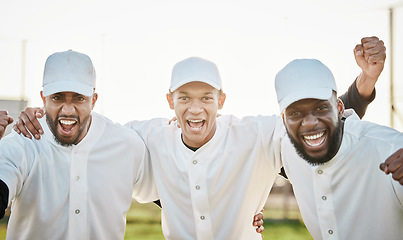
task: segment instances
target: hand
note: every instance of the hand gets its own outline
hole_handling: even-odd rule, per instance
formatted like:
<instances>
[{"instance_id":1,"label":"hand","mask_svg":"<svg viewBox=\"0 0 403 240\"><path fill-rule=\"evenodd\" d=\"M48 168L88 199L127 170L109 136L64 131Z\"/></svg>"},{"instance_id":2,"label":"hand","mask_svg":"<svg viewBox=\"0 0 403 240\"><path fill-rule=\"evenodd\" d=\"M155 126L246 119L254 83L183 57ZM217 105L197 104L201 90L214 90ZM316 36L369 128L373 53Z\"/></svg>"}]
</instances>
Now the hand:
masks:
<instances>
[{"instance_id":1,"label":"hand","mask_svg":"<svg viewBox=\"0 0 403 240\"><path fill-rule=\"evenodd\" d=\"M13 118L10 116L9 116L7 111L0 111L0 140L3 137L7 126L13 122Z\"/></svg>"},{"instance_id":2,"label":"hand","mask_svg":"<svg viewBox=\"0 0 403 240\"><path fill-rule=\"evenodd\" d=\"M385 162L380 164L380 169L386 173L387 174L391 173L392 174L392 178L397 181L402 185L403 185L403 148L401 148L385 160Z\"/></svg>"},{"instance_id":3,"label":"hand","mask_svg":"<svg viewBox=\"0 0 403 240\"><path fill-rule=\"evenodd\" d=\"M177 117L175 116L169 121L169 125L172 123L176 123L176 125L179 129L180 127L179 121L178 123L177 121Z\"/></svg>"},{"instance_id":4,"label":"hand","mask_svg":"<svg viewBox=\"0 0 403 240\"><path fill-rule=\"evenodd\" d=\"M254 219L253 226L257 227L256 230L257 233L262 233L264 231L263 220L263 210L262 208L261 212L260 212L254 216Z\"/></svg>"},{"instance_id":5,"label":"hand","mask_svg":"<svg viewBox=\"0 0 403 240\"><path fill-rule=\"evenodd\" d=\"M376 83L380 75L383 70L386 57L386 47L384 46L384 42L376 37L365 37L361 39L361 44L356 45L354 51L355 59L358 65L362 70L361 74L357 80L357 87L360 94L364 99L368 99L372 94Z\"/></svg>"},{"instance_id":6,"label":"hand","mask_svg":"<svg viewBox=\"0 0 403 240\"><path fill-rule=\"evenodd\" d=\"M19 134L23 133L22 134L26 137L31 139L31 132L35 139L40 139L40 135L43 134L43 130L37 118L42 118L45 114L45 109L43 108L32 108L28 107L23 111L21 112L17 122L16 123L13 127L13 129Z\"/></svg>"}]
</instances>

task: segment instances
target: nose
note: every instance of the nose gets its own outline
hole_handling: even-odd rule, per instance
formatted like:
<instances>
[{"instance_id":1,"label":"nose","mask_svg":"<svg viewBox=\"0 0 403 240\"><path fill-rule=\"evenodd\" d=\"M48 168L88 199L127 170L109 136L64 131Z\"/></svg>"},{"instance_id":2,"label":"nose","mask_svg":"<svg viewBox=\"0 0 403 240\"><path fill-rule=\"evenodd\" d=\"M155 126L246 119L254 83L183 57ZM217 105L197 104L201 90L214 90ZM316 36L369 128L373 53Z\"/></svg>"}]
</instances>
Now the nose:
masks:
<instances>
[{"instance_id":1,"label":"nose","mask_svg":"<svg viewBox=\"0 0 403 240\"><path fill-rule=\"evenodd\" d=\"M308 127L313 127L317 125L318 121L317 117L313 116L315 115L310 114L306 114L303 119L302 124L303 126Z\"/></svg>"},{"instance_id":2,"label":"nose","mask_svg":"<svg viewBox=\"0 0 403 240\"><path fill-rule=\"evenodd\" d=\"M204 109L202 105L199 101L192 101L192 102L189 106L188 110L190 113L195 114L195 115L200 113L204 111Z\"/></svg>"},{"instance_id":3,"label":"nose","mask_svg":"<svg viewBox=\"0 0 403 240\"><path fill-rule=\"evenodd\" d=\"M74 104L69 103L65 103L64 105L63 103L63 106L61 110L61 113L68 116L73 115L74 115L75 111L75 109Z\"/></svg>"}]
</instances>

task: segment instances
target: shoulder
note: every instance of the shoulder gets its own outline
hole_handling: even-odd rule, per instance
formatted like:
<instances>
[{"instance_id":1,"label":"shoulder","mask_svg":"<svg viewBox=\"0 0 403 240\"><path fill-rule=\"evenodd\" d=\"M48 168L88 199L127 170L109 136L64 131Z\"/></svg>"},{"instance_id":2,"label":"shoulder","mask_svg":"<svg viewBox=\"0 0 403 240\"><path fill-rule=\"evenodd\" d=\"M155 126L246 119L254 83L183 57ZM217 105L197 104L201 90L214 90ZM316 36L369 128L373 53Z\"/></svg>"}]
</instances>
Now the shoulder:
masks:
<instances>
[{"instance_id":1,"label":"shoulder","mask_svg":"<svg viewBox=\"0 0 403 240\"><path fill-rule=\"evenodd\" d=\"M104 116L97 113L92 113L93 118L93 122L94 124L90 127L92 127L96 128L92 130L103 132L102 133L102 139L105 141L115 141L119 142L132 141L137 141L141 140L138 134L134 131L121 125L120 123L114 122L110 119Z\"/></svg>"},{"instance_id":2,"label":"shoulder","mask_svg":"<svg viewBox=\"0 0 403 240\"><path fill-rule=\"evenodd\" d=\"M263 115L253 116L246 116L241 118L231 115L225 115L218 118L217 122L224 127L227 127L237 129L246 129L249 131L274 131L277 127L282 126L282 120L279 115L261 116Z\"/></svg>"},{"instance_id":3,"label":"shoulder","mask_svg":"<svg viewBox=\"0 0 403 240\"><path fill-rule=\"evenodd\" d=\"M345 133L355 137L359 140L368 140L379 144L392 146L397 144L398 145L403 146L403 133L396 130L387 126L382 125L366 121L359 120L352 118L347 118L345 124Z\"/></svg>"},{"instance_id":4,"label":"shoulder","mask_svg":"<svg viewBox=\"0 0 403 240\"><path fill-rule=\"evenodd\" d=\"M170 125L169 122L170 120L166 118L152 118L154 119L146 120L133 120L123 125L126 127L135 129L138 128L157 127L165 127Z\"/></svg>"}]
</instances>

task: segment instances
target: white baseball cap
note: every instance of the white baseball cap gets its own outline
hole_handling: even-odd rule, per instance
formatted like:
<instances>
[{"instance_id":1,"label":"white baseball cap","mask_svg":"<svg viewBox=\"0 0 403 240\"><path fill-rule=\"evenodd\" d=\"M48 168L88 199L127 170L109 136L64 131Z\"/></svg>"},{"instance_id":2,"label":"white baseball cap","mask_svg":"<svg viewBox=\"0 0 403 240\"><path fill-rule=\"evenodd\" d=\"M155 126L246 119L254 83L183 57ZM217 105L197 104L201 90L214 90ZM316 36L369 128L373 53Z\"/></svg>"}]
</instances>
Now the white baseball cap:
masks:
<instances>
[{"instance_id":1,"label":"white baseball cap","mask_svg":"<svg viewBox=\"0 0 403 240\"><path fill-rule=\"evenodd\" d=\"M334 77L330 69L317 59L297 59L292 61L279 71L275 79L275 87L277 95L277 98L280 108L281 113L291 104L302 99L306 99L311 98L325 100L330 99L333 90L337 92L337 89Z\"/></svg>"},{"instance_id":2,"label":"white baseball cap","mask_svg":"<svg viewBox=\"0 0 403 240\"><path fill-rule=\"evenodd\" d=\"M58 52L51 55L47 58L45 65L43 79L43 95L45 97L58 92L75 92L87 96L91 96L94 90L96 81L96 76L94 67L90 58L85 54L70 50L63 52Z\"/></svg>"},{"instance_id":3,"label":"white baseball cap","mask_svg":"<svg viewBox=\"0 0 403 240\"><path fill-rule=\"evenodd\" d=\"M171 78L170 91L173 92L177 89L185 84L192 82L203 82L210 85L215 88L219 90L222 88L221 78L217 66L213 62L197 57L190 57L179 62L173 67L172 74Z\"/></svg>"}]
</instances>

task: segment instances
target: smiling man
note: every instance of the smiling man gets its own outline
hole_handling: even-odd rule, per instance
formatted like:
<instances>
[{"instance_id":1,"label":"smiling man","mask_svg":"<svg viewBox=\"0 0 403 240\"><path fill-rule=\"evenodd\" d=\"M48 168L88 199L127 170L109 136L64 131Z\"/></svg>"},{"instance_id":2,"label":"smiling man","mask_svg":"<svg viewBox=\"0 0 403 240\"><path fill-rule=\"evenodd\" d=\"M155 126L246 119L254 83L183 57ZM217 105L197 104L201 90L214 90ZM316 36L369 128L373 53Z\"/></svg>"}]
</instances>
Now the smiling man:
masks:
<instances>
[{"instance_id":1,"label":"smiling man","mask_svg":"<svg viewBox=\"0 0 403 240\"><path fill-rule=\"evenodd\" d=\"M26 138L13 132L0 141L0 214L3 218L5 208L12 202L11 213L7 229L7 239L123 239L125 234L126 214L131 204L133 195L148 202L156 199L156 192L150 174L144 174L145 171L149 172L149 155L144 143L134 131L128 131L121 126L92 111L98 97L95 92L95 71L91 61L87 55L70 50L53 54L46 60L41 95L47 117L39 120L44 133L40 140ZM142 183L150 183L146 187Z\"/></svg>"},{"instance_id":2,"label":"smiling man","mask_svg":"<svg viewBox=\"0 0 403 240\"><path fill-rule=\"evenodd\" d=\"M352 115L343 120L344 108L342 101L337 98L337 90L333 75L329 69L318 60L310 59L298 59L291 62L278 73L275 81L277 97L282 113L283 121L289 137L283 140L281 153L285 170L291 182L305 225L315 239L382 239L395 240L402 239L403 233L403 186L399 183L399 179L394 179L380 171L379 167L385 159L403 146L403 134L393 129L368 122L361 121L351 112L344 115Z\"/></svg>"},{"instance_id":3,"label":"smiling man","mask_svg":"<svg viewBox=\"0 0 403 240\"><path fill-rule=\"evenodd\" d=\"M142 122L132 121L127 126L136 130L144 140L149 150L156 183L162 206L162 223L165 239L256 239L261 240L261 236L252 224L253 217L263 208L272 185L281 167L278 144L283 133L281 121L275 116L261 117L249 117L241 120L233 116L224 116L217 118L217 111L223 107L226 96L223 92L221 80L217 66L213 62L197 57L191 57L178 62L173 68L169 92L166 96L169 106L174 112L180 127L175 124L168 124L168 119L154 119Z\"/></svg>"}]
</instances>

